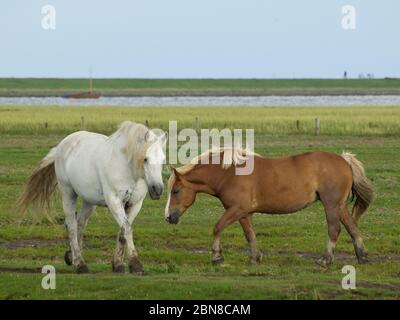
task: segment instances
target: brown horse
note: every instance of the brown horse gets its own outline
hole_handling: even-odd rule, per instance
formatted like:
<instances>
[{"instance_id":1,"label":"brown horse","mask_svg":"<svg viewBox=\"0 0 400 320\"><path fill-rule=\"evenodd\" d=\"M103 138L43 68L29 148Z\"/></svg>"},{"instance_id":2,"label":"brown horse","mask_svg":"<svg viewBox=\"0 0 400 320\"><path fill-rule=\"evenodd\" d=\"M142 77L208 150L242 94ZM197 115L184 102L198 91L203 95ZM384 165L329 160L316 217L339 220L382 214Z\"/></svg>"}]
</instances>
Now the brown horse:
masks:
<instances>
[{"instance_id":1,"label":"brown horse","mask_svg":"<svg viewBox=\"0 0 400 320\"><path fill-rule=\"evenodd\" d=\"M256 238L252 223L252 213L284 214L296 212L320 199L325 209L329 239L326 252L318 262L326 267L333 262L334 251L342 223L351 237L359 263L367 262L366 254L356 222L369 206L373 198L373 187L365 175L362 163L351 153L344 153L340 155L319 151L281 158L267 158L239 149L219 149L209 151L193 159L190 164L172 170L168 185L169 195L165 211L165 218L169 223L177 224L181 215L192 205L198 192L206 193L219 198L226 211L214 227L214 240L212 248L212 263L218 264L223 262L220 244L222 231L231 224L239 220L251 250L251 264L261 261L262 256L256 245ZM253 172L248 175L237 175L235 169L245 166L250 158L253 162ZM351 215L347 207L348 198L352 193L355 203Z\"/></svg>"}]
</instances>

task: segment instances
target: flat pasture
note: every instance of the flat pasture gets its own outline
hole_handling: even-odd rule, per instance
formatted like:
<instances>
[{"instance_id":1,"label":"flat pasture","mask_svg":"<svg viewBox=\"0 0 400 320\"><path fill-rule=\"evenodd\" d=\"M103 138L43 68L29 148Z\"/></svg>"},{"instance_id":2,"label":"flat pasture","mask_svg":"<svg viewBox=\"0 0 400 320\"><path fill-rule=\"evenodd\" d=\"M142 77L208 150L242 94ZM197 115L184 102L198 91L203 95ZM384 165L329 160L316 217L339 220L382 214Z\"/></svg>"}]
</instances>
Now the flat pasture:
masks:
<instances>
[{"instance_id":1,"label":"flat pasture","mask_svg":"<svg viewBox=\"0 0 400 320\"><path fill-rule=\"evenodd\" d=\"M101 107L13 107L1 106L0 111L0 299L400 299L400 108L393 107L343 108L127 108ZM145 269L145 276L111 273L111 260L118 230L116 223L106 208L97 208L86 229L84 255L91 273L86 275L77 275L62 260L68 244L59 199L55 198L50 221L42 214L31 212L22 217L15 210L15 201L25 180L42 157L68 133L84 128L110 134L122 120L148 121L150 126L168 129L168 120L178 120L178 128L195 128L195 117L199 117L201 128L255 128L255 151L266 156L275 157L317 150L336 152L351 151L364 163L367 175L372 180L376 190L376 199L359 224L369 255L370 263L363 265L357 264L350 237L343 227L338 243L335 263L327 269L320 268L314 261L324 252L327 240L327 228L322 207L319 202L300 212L289 215L255 215L254 222L259 247L264 254L262 263L250 266L247 244L239 224L234 224L224 231L222 239L225 261L221 266L211 266L212 228L224 210L217 200L209 196L199 195L193 207L183 216L179 225L169 225L164 221L165 193L159 201L146 200L134 226L134 241ZM57 271L56 290L43 290L40 284L44 275L39 272L44 265L54 265ZM342 290L342 267L346 265L356 266L356 290ZM314 118L321 119L321 134L314 135ZM168 171L165 167L164 178L168 179Z\"/></svg>"}]
</instances>

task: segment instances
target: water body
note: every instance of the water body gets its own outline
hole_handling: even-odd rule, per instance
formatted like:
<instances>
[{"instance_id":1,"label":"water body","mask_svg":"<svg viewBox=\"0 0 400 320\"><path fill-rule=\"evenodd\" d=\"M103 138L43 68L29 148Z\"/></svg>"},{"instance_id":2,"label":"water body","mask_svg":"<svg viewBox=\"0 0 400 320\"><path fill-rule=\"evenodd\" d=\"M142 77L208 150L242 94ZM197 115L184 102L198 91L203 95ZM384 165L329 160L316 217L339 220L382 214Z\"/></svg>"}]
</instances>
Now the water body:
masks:
<instances>
[{"instance_id":1,"label":"water body","mask_svg":"<svg viewBox=\"0 0 400 320\"><path fill-rule=\"evenodd\" d=\"M256 107L267 106L391 106L393 105L400 106L400 95L371 95L357 96L260 96L255 97L251 96L247 96L203 97L184 96L176 97L102 97L98 99L67 99L59 97L0 97L0 105L37 105L60 106L127 106L131 107L154 106L202 106L206 107L217 106L252 106Z\"/></svg>"}]
</instances>

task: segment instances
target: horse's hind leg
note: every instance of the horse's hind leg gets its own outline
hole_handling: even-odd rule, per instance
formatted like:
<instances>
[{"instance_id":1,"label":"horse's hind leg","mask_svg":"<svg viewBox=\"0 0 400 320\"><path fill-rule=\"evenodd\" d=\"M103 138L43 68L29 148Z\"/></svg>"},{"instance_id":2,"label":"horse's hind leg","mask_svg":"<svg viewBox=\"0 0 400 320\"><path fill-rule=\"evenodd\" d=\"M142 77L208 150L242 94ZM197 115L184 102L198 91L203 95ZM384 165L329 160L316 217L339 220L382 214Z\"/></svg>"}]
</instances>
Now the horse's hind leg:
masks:
<instances>
[{"instance_id":1,"label":"horse's hind leg","mask_svg":"<svg viewBox=\"0 0 400 320\"><path fill-rule=\"evenodd\" d=\"M89 218L95 207L84 200L82 206L77 216L77 222L78 240L79 246L82 252L83 248L83 233L86 226ZM67 250L64 255L64 259L67 265L71 265L72 263L72 254L71 250Z\"/></svg>"},{"instance_id":2,"label":"horse's hind leg","mask_svg":"<svg viewBox=\"0 0 400 320\"><path fill-rule=\"evenodd\" d=\"M358 228L354 219L350 214L347 208L348 207L344 207L341 212L340 216L340 220L343 224L350 235L353 241L353 243L355 250L356 255L359 263L364 263L368 262L367 258L367 254L363 245L363 242L361 236L360 236Z\"/></svg>"},{"instance_id":3,"label":"horse's hind leg","mask_svg":"<svg viewBox=\"0 0 400 320\"><path fill-rule=\"evenodd\" d=\"M317 263L325 267L329 265L333 262L334 258L334 253L337 241L341 230L339 213L340 211L338 206L332 206L328 204L324 203L325 210L327 223L328 227L328 238L329 236L327 247L325 252L321 259L318 260Z\"/></svg>"},{"instance_id":4,"label":"horse's hind leg","mask_svg":"<svg viewBox=\"0 0 400 320\"><path fill-rule=\"evenodd\" d=\"M72 256L72 263L75 268L77 273L86 273L89 271L82 256L79 244L78 237L78 225L76 215L76 204L77 196L71 188L65 187L60 185L60 189L62 197L63 208L65 215L65 222L68 230L69 242L71 250Z\"/></svg>"},{"instance_id":5,"label":"horse's hind leg","mask_svg":"<svg viewBox=\"0 0 400 320\"><path fill-rule=\"evenodd\" d=\"M252 217L253 216L249 215L245 217L240 219L239 221L243 229L246 238L250 246L251 254L251 256L250 263L254 264L261 261L262 257L262 253L257 249L256 242L256 236L253 228L252 221Z\"/></svg>"},{"instance_id":6,"label":"horse's hind leg","mask_svg":"<svg viewBox=\"0 0 400 320\"><path fill-rule=\"evenodd\" d=\"M90 216L93 212L95 208L93 205L85 201L84 201L80 210L77 217L78 229L78 240L81 250L83 250L83 234L88 221Z\"/></svg>"}]
</instances>

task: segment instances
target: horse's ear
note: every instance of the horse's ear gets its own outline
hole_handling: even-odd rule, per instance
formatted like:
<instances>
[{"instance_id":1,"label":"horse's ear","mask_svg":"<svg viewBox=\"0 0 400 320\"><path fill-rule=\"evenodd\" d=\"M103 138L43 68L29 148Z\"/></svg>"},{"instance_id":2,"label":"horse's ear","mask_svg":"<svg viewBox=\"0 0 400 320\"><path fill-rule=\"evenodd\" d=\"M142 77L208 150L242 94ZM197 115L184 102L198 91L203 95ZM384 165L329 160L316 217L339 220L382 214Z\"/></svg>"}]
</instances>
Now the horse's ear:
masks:
<instances>
[{"instance_id":1,"label":"horse's ear","mask_svg":"<svg viewBox=\"0 0 400 320\"><path fill-rule=\"evenodd\" d=\"M179 172L177 171L175 167L171 166L170 167L172 171L170 172L173 172L175 177L176 181L179 181L181 176Z\"/></svg>"},{"instance_id":2,"label":"horse's ear","mask_svg":"<svg viewBox=\"0 0 400 320\"><path fill-rule=\"evenodd\" d=\"M148 130L145 135L144 139L147 143L149 141L150 137L150 130Z\"/></svg>"},{"instance_id":3,"label":"horse's ear","mask_svg":"<svg viewBox=\"0 0 400 320\"><path fill-rule=\"evenodd\" d=\"M162 144L165 145L167 141L168 137L168 133L169 132L165 131L161 138Z\"/></svg>"}]
</instances>

